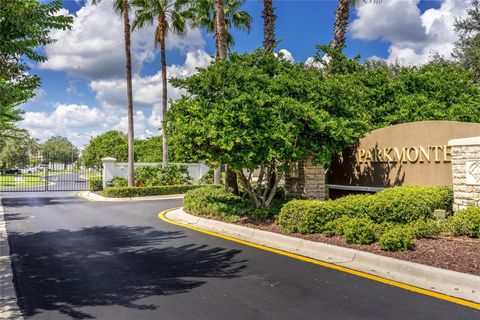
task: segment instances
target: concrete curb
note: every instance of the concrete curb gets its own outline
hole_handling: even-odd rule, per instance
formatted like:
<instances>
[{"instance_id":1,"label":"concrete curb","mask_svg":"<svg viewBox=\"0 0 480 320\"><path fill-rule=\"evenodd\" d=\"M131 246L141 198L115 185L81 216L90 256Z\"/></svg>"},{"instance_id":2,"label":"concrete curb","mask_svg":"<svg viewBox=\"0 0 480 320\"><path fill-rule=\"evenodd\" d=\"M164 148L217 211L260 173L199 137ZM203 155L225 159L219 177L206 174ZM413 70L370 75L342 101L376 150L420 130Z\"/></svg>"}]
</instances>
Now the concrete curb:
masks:
<instances>
[{"instance_id":1,"label":"concrete curb","mask_svg":"<svg viewBox=\"0 0 480 320\"><path fill-rule=\"evenodd\" d=\"M166 213L167 218L179 223L193 226L257 244L315 259L365 273L430 291L474 302L480 304L480 276L476 276L415 263L378 255L367 252L311 241L270 232L198 217L187 214L181 208Z\"/></svg>"},{"instance_id":2,"label":"concrete curb","mask_svg":"<svg viewBox=\"0 0 480 320\"><path fill-rule=\"evenodd\" d=\"M3 207L0 200L0 319L23 319L20 309L17 303L17 298L13 278L13 272L11 268L10 250L8 242L8 235L6 229L6 225Z\"/></svg>"},{"instance_id":3,"label":"concrete curb","mask_svg":"<svg viewBox=\"0 0 480 320\"><path fill-rule=\"evenodd\" d=\"M174 200L183 199L184 194L161 195L157 196L136 197L122 198L112 198L104 197L89 191L83 191L77 195L89 201L108 202L117 202L136 201L140 201L163 200Z\"/></svg>"}]
</instances>

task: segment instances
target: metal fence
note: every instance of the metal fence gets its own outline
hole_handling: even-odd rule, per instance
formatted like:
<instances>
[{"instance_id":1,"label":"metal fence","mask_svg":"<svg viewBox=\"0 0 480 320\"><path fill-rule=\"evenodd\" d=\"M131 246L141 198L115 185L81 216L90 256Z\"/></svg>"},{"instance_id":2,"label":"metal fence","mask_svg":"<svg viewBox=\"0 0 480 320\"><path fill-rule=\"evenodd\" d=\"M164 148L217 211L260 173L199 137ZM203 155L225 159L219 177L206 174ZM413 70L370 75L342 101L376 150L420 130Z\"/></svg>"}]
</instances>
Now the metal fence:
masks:
<instances>
[{"instance_id":1,"label":"metal fence","mask_svg":"<svg viewBox=\"0 0 480 320\"><path fill-rule=\"evenodd\" d=\"M89 168L85 167L79 159L63 159L57 156L50 156L42 155L40 156L32 156L27 159L11 159L11 161L4 161L0 170L0 192L46 191L67 191L88 190L88 180L102 180L102 173L101 169Z\"/></svg>"}]
</instances>

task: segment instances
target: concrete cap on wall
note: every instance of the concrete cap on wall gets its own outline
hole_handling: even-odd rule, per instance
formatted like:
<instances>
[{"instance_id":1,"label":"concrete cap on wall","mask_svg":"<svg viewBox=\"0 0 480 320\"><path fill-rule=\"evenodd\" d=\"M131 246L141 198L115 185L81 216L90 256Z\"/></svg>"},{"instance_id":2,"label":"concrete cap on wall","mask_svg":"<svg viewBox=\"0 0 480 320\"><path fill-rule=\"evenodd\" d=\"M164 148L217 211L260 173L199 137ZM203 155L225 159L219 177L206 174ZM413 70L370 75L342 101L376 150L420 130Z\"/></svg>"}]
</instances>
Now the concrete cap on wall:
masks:
<instances>
[{"instance_id":1,"label":"concrete cap on wall","mask_svg":"<svg viewBox=\"0 0 480 320\"><path fill-rule=\"evenodd\" d=\"M116 162L117 160L116 158L110 157L104 157L106 158L102 158L101 161L104 162Z\"/></svg>"},{"instance_id":2,"label":"concrete cap on wall","mask_svg":"<svg viewBox=\"0 0 480 320\"><path fill-rule=\"evenodd\" d=\"M475 136L477 137L473 137L457 139L449 140L448 143L449 146L461 146L476 145L480 145L480 136Z\"/></svg>"}]
</instances>

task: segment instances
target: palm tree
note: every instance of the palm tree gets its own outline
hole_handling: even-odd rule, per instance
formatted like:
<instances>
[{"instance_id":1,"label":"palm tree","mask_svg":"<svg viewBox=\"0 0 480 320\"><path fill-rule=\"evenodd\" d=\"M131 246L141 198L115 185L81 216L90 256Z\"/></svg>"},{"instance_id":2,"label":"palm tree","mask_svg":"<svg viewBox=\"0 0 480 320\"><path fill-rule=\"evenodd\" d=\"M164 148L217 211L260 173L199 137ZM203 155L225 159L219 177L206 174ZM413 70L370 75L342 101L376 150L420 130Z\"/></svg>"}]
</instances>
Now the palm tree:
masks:
<instances>
[{"instance_id":1,"label":"palm tree","mask_svg":"<svg viewBox=\"0 0 480 320\"><path fill-rule=\"evenodd\" d=\"M216 58L220 57L220 54L225 55L221 58L226 58L227 51L235 45L234 39L229 30L233 27L240 31L250 32L252 18L247 12L241 10L245 0L196 0L191 2L191 15L192 25L195 27L205 28L208 33L214 34L216 47ZM217 25L218 23L220 28L226 30L219 35L217 31ZM221 50L224 48L219 48L219 42L224 46L226 42L226 46L227 50ZM219 12L218 17L218 22L217 19L217 12Z\"/></svg>"},{"instance_id":2,"label":"palm tree","mask_svg":"<svg viewBox=\"0 0 480 320\"><path fill-rule=\"evenodd\" d=\"M219 59L226 59L227 55L227 50L234 46L234 39L229 30L232 26L239 30L249 32L252 19L250 15L245 11L239 11L246 0L197 0L192 3L190 16L193 26L198 27L204 27L209 33L213 33L215 38L216 56ZM233 189L235 193L238 193L238 187L235 174L228 169L226 179L226 187ZM216 168L214 175L214 183L219 184L221 180L220 168Z\"/></svg>"},{"instance_id":3,"label":"palm tree","mask_svg":"<svg viewBox=\"0 0 480 320\"><path fill-rule=\"evenodd\" d=\"M125 44L126 66L127 94L128 141L128 186L135 186L134 169L134 135L133 112L132 74L131 51L131 38L129 16L129 0L115 0L113 3L114 10L123 16L124 24L124 40ZM100 0L92 0L92 4L96 5L102 1Z\"/></svg>"},{"instance_id":4,"label":"palm tree","mask_svg":"<svg viewBox=\"0 0 480 320\"><path fill-rule=\"evenodd\" d=\"M275 21L276 17L274 13L273 0L263 0L264 8L262 12L262 16L264 23L264 41L263 45L265 50L269 51L273 51L275 44Z\"/></svg>"},{"instance_id":5,"label":"palm tree","mask_svg":"<svg viewBox=\"0 0 480 320\"><path fill-rule=\"evenodd\" d=\"M132 29L142 28L147 24L153 24L156 19L157 25L155 33L155 42L160 45L162 76L162 86L163 90L162 101L163 157L163 165L167 167L168 161L168 139L166 131L167 98L168 100L167 83L166 40L167 35L171 32L181 36L186 35L186 22L189 15L189 11L183 9L188 2L187 0L133 0L132 4L136 9L135 18L133 22Z\"/></svg>"},{"instance_id":6,"label":"palm tree","mask_svg":"<svg viewBox=\"0 0 480 320\"><path fill-rule=\"evenodd\" d=\"M346 32L348 25L349 16L350 10L350 6L352 5L354 6L362 2L373 2L377 3L382 1L380 0L339 0L338 5L336 12L334 31L334 38L330 44L332 48L338 50L342 50L345 46Z\"/></svg>"}]
</instances>

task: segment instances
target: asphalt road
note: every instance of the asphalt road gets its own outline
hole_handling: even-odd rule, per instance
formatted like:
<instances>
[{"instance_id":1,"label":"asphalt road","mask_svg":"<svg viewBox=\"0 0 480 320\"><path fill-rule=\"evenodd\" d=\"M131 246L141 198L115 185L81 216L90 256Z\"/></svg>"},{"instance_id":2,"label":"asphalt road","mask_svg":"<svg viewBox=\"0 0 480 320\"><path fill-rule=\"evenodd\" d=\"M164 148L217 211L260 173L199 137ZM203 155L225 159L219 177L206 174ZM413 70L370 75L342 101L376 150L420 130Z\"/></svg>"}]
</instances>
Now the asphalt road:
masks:
<instances>
[{"instance_id":1,"label":"asphalt road","mask_svg":"<svg viewBox=\"0 0 480 320\"><path fill-rule=\"evenodd\" d=\"M245 320L250 319L383 319L480 319L480 312L476 310L283 256L238 244L197 232L168 224L158 219L157 214L162 210L180 205L180 201L150 201L131 203L111 203L89 202L70 192L45 192L17 194L7 193L1 194L5 211L19 304L26 319L92 319L119 320L164 319L168 320L209 319Z\"/></svg>"}]
</instances>

